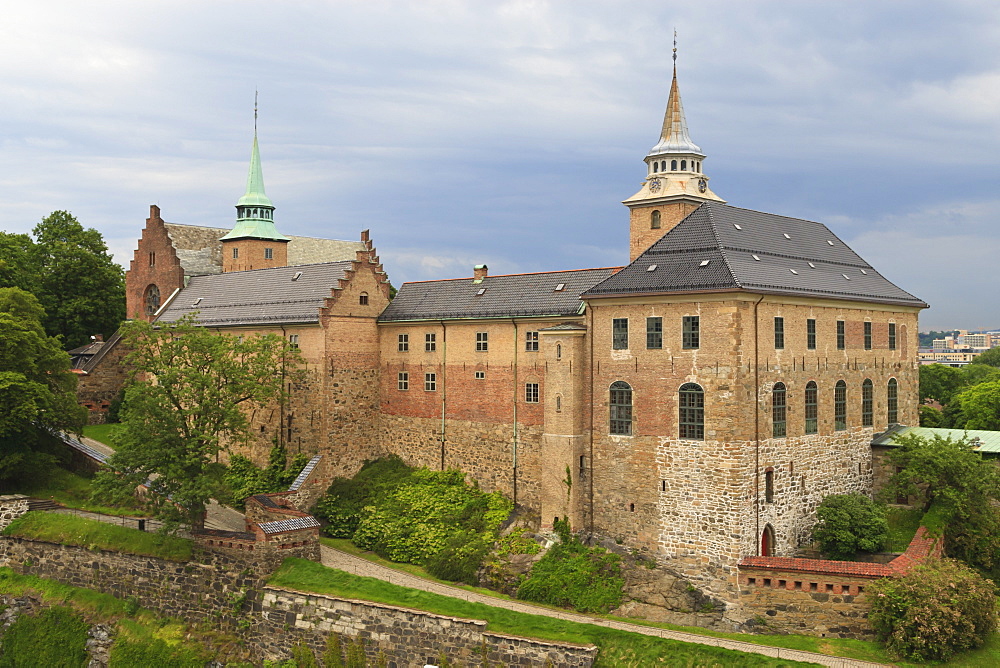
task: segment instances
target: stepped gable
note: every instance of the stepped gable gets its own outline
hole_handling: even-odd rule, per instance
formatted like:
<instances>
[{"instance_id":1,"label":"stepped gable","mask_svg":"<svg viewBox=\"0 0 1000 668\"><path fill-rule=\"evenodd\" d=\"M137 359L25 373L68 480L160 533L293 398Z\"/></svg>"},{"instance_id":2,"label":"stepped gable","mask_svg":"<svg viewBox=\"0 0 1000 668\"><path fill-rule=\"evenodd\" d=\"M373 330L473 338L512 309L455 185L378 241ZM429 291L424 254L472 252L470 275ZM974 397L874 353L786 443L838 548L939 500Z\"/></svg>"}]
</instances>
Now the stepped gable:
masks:
<instances>
[{"instance_id":1,"label":"stepped gable","mask_svg":"<svg viewBox=\"0 0 1000 668\"><path fill-rule=\"evenodd\" d=\"M478 319L482 318L579 315L583 309L580 294L613 274L618 267L519 274L405 283L401 287L396 296L379 318L379 322L449 319Z\"/></svg>"},{"instance_id":2,"label":"stepped gable","mask_svg":"<svg viewBox=\"0 0 1000 668\"><path fill-rule=\"evenodd\" d=\"M319 322L319 310L323 308L332 291L353 267L351 260L310 265L283 267L192 277L188 285L176 295L158 318L157 322L175 322L185 315L196 313L199 324L215 327L247 325L266 325Z\"/></svg>"},{"instance_id":3,"label":"stepped gable","mask_svg":"<svg viewBox=\"0 0 1000 668\"><path fill-rule=\"evenodd\" d=\"M928 305L886 279L821 223L739 208L717 202L705 202L627 267L585 292L583 299L642 294L736 291L869 302L924 308Z\"/></svg>"}]
</instances>

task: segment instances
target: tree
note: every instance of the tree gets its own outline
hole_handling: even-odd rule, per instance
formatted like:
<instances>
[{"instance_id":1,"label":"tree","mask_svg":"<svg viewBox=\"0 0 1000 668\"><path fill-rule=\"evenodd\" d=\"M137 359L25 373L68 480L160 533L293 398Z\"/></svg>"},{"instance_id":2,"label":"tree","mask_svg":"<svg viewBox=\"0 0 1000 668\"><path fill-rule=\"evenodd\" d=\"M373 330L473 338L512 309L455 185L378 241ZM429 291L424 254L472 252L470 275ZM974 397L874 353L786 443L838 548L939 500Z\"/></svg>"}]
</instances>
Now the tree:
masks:
<instances>
[{"instance_id":1,"label":"tree","mask_svg":"<svg viewBox=\"0 0 1000 668\"><path fill-rule=\"evenodd\" d=\"M87 412L77 404L75 393L76 378L70 371L69 359L57 339L47 336L42 326L44 311L33 295L17 288L0 288L0 401L3 409L0 413L0 480L8 480L44 467L52 459L37 450L45 429L80 431Z\"/></svg>"},{"instance_id":2,"label":"tree","mask_svg":"<svg viewBox=\"0 0 1000 668\"><path fill-rule=\"evenodd\" d=\"M0 231L0 287L13 287L34 293L38 276L33 266L33 249L34 245L32 240L27 234L13 234Z\"/></svg>"},{"instance_id":3,"label":"tree","mask_svg":"<svg viewBox=\"0 0 1000 668\"><path fill-rule=\"evenodd\" d=\"M891 478L883 493L889 499L903 494L922 499L925 511L933 508L936 517L935 524L943 528L947 554L988 572L1000 565L1000 514L993 503L1000 500L1000 470L993 462L986 460L963 439L957 441L935 435L929 439L906 434L898 439L900 447L890 454L890 462L902 470Z\"/></svg>"},{"instance_id":4,"label":"tree","mask_svg":"<svg viewBox=\"0 0 1000 668\"><path fill-rule=\"evenodd\" d=\"M821 552L829 558L837 560L852 560L858 551L873 552L882 549L888 538L888 524L886 514L886 507L863 495L855 494L832 495L825 497L817 509L819 521L813 530L813 538L819 543Z\"/></svg>"},{"instance_id":5,"label":"tree","mask_svg":"<svg viewBox=\"0 0 1000 668\"><path fill-rule=\"evenodd\" d=\"M928 562L899 578L886 578L871 584L866 595L871 603L869 620L877 635L893 653L911 661L943 661L958 652L981 646L997 624L997 590L993 583L955 560L945 559Z\"/></svg>"},{"instance_id":6,"label":"tree","mask_svg":"<svg viewBox=\"0 0 1000 668\"><path fill-rule=\"evenodd\" d=\"M919 369L919 389L921 401L931 399L943 405L948 404L952 397L964 384L963 370L939 364L923 365Z\"/></svg>"},{"instance_id":7,"label":"tree","mask_svg":"<svg viewBox=\"0 0 1000 668\"><path fill-rule=\"evenodd\" d=\"M1000 348L993 348L978 355L970 362L970 366L974 364L977 365L986 365L994 367L1000 367Z\"/></svg>"},{"instance_id":8,"label":"tree","mask_svg":"<svg viewBox=\"0 0 1000 668\"><path fill-rule=\"evenodd\" d=\"M114 263L99 232L90 228L85 229L68 211L55 211L40 222L33 230L35 240L31 255L37 276L34 291L46 313L45 328L51 336L61 336L65 347L72 348L84 345L92 334L111 335L125 318L124 274L120 266Z\"/></svg>"},{"instance_id":9,"label":"tree","mask_svg":"<svg viewBox=\"0 0 1000 668\"><path fill-rule=\"evenodd\" d=\"M965 390L956 396L954 400L961 410L963 427L967 429L994 430L1000 430L1000 380L977 384Z\"/></svg>"},{"instance_id":10,"label":"tree","mask_svg":"<svg viewBox=\"0 0 1000 668\"><path fill-rule=\"evenodd\" d=\"M175 323L152 324L133 320L123 327L123 343L131 351L124 361L133 374L126 389L119 430L115 437L116 452L109 462L110 471L99 473L94 496L122 501L131 496L136 487L151 479L155 494L149 495L159 517L171 523L186 522L196 529L203 528L205 508L211 498L225 494L224 467L219 454L235 446L249 443L251 436L248 412L285 400L284 384L301 380L298 353L282 337L271 335L238 337L214 332L196 325L191 316Z\"/></svg>"}]
</instances>

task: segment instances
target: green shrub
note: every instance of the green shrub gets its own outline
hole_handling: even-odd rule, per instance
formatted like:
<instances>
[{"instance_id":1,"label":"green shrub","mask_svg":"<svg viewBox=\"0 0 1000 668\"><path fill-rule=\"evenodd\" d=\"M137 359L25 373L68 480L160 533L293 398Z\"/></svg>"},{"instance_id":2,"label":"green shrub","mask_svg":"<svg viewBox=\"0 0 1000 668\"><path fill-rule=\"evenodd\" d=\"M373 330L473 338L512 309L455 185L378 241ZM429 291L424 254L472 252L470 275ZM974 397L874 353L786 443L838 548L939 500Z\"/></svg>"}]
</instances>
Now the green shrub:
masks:
<instances>
[{"instance_id":1,"label":"green shrub","mask_svg":"<svg viewBox=\"0 0 1000 668\"><path fill-rule=\"evenodd\" d=\"M491 538L471 531L459 531L448 538L443 548L428 558L424 565L427 571L436 578L471 584L476 584L478 580L478 571L489 551L492 544Z\"/></svg>"},{"instance_id":2,"label":"green shrub","mask_svg":"<svg viewBox=\"0 0 1000 668\"><path fill-rule=\"evenodd\" d=\"M309 646L301 642L292 647L292 658L298 668L320 668L315 655Z\"/></svg>"},{"instance_id":3,"label":"green shrub","mask_svg":"<svg viewBox=\"0 0 1000 668\"><path fill-rule=\"evenodd\" d=\"M862 495L855 494L833 495L824 498L817 510L819 520L813 531L813 539L819 543L820 549L827 558L839 560L852 560L858 551L873 552L883 549L888 539L889 533L886 507Z\"/></svg>"},{"instance_id":4,"label":"green shrub","mask_svg":"<svg viewBox=\"0 0 1000 668\"><path fill-rule=\"evenodd\" d=\"M873 583L867 591L872 608L868 618L876 633L890 651L910 661L941 661L956 653L981 646L997 624L997 588L993 583L956 560L944 559L928 562L901 578L889 578Z\"/></svg>"},{"instance_id":5,"label":"green shrub","mask_svg":"<svg viewBox=\"0 0 1000 668\"><path fill-rule=\"evenodd\" d=\"M331 484L325 496L318 502L313 510L313 514L329 523L325 530L328 535L335 538L351 538L356 530L359 522L362 509L373 501L410 482L415 469L406 465L398 456L394 455L383 459L365 462L360 471L352 478L337 478Z\"/></svg>"},{"instance_id":6,"label":"green shrub","mask_svg":"<svg viewBox=\"0 0 1000 668\"><path fill-rule=\"evenodd\" d=\"M258 494L286 491L309 460L306 455L299 453L289 460L285 447L279 444L274 446L269 453L269 465L263 469L259 468L249 459L243 455L235 454L231 457L229 466L224 475L224 479L229 491L229 503L238 508L243 508L246 498Z\"/></svg>"},{"instance_id":7,"label":"green shrub","mask_svg":"<svg viewBox=\"0 0 1000 668\"><path fill-rule=\"evenodd\" d=\"M22 615L11 625L0 640L0 668L35 668L39 666L58 668L85 667L89 663L86 648L88 626L82 616L67 607L57 606L48 608L33 616Z\"/></svg>"},{"instance_id":8,"label":"green shrub","mask_svg":"<svg viewBox=\"0 0 1000 668\"><path fill-rule=\"evenodd\" d=\"M532 568L528 576L516 591L518 599L569 607L582 612L607 612L621 605L624 580L621 575L620 558L600 547L588 548L571 535L566 540L553 546Z\"/></svg>"},{"instance_id":9,"label":"green shrub","mask_svg":"<svg viewBox=\"0 0 1000 668\"><path fill-rule=\"evenodd\" d=\"M202 668L206 663L206 657L189 647L173 646L159 638L148 637L140 640L121 635L116 640L110 649L108 668L133 668L137 666L155 666L159 668Z\"/></svg>"}]
</instances>

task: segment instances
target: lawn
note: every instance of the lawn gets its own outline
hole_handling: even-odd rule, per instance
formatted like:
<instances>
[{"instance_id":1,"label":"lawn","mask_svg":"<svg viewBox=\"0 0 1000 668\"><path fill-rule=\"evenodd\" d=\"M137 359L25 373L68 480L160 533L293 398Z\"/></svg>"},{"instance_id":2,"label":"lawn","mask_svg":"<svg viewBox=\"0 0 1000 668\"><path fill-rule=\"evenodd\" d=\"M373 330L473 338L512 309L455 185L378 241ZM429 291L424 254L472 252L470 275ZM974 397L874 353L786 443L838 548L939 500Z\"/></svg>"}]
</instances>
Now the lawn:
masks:
<instances>
[{"instance_id":1,"label":"lawn","mask_svg":"<svg viewBox=\"0 0 1000 668\"><path fill-rule=\"evenodd\" d=\"M118 429L119 425L115 424L100 424L96 425L86 425L83 430L83 435L87 437L113 447L113 433Z\"/></svg>"},{"instance_id":2,"label":"lawn","mask_svg":"<svg viewBox=\"0 0 1000 668\"><path fill-rule=\"evenodd\" d=\"M50 499L66 507L104 514L136 516L146 516L150 514L139 506L127 507L108 507L92 501L92 481L90 477L71 472L58 467L51 467L44 477L17 481L9 485L5 493L17 493L40 499Z\"/></svg>"},{"instance_id":3,"label":"lawn","mask_svg":"<svg viewBox=\"0 0 1000 668\"><path fill-rule=\"evenodd\" d=\"M131 554L157 557L174 561L189 561L192 553L192 543L189 539L148 532L64 514L41 512L30 512L15 520L2 534L69 545L117 551Z\"/></svg>"}]
</instances>

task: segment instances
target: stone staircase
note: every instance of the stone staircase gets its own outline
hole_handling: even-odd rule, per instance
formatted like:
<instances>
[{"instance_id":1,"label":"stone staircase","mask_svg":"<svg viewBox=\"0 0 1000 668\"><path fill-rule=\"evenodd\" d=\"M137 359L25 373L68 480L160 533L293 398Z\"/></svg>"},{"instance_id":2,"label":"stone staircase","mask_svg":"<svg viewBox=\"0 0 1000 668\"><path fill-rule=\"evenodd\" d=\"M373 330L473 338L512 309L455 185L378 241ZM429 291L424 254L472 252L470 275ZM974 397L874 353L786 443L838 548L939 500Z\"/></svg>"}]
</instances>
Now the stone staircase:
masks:
<instances>
[{"instance_id":1,"label":"stone staircase","mask_svg":"<svg viewBox=\"0 0 1000 668\"><path fill-rule=\"evenodd\" d=\"M44 499L28 498L28 511L49 511L61 509L63 506L49 499Z\"/></svg>"}]
</instances>

